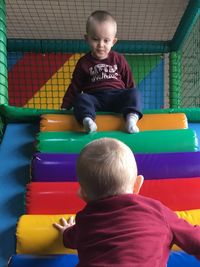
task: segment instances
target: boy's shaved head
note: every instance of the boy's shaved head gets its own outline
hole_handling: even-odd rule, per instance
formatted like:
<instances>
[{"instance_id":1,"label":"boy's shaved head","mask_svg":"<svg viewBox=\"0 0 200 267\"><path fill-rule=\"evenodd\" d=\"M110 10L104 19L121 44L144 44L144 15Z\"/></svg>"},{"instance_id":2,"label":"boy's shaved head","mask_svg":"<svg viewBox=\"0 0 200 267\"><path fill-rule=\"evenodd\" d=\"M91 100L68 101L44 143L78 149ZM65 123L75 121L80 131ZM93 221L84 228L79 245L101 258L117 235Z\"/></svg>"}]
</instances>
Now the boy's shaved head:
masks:
<instances>
[{"instance_id":1,"label":"boy's shaved head","mask_svg":"<svg viewBox=\"0 0 200 267\"><path fill-rule=\"evenodd\" d=\"M117 31L117 24L115 19L109 12L101 10L96 10L98 11L95 11L88 17L86 25L86 33L89 33L91 29L93 24L95 24L95 22L100 23L107 22L111 22L113 25L115 29L115 35Z\"/></svg>"}]
</instances>

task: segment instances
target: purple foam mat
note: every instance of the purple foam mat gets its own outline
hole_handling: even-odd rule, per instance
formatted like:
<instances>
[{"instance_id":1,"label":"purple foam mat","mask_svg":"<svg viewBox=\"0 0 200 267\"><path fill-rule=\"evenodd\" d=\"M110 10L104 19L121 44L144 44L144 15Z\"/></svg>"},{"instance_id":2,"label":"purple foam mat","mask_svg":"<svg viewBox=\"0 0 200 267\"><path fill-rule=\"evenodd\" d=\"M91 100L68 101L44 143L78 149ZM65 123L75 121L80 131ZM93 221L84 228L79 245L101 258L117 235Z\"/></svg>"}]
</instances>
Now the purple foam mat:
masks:
<instances>
[{"instance_id":1,"label":"purple foam mat","mask_svg":"<svg viewBox=\"0 0 200 267\"><path fill-rule=\"evenodd\" d=\"M43 181L77 181L76 174L76 162L78 155L79 154L64 154L44 153L35 153L32 160L31 165L31 175L32 181L38 181L36 182Z\"/></svg>"},{"instance_id":2,"label":"purple foam mat","mask_svg":"<svg viewBox=\"0 0 200 267\"><path fill-rule=\"evenodd\" d=\"M187 178L192 177L200 177L200 152L180 152L178 153L172 153L150 154L136 154L135 156L138 167L138 173L143 175L147 179ZM79 154L67 154L45 153L35 153L33 157L31 167L31 171L32 181L76 181L76 161Z\"/></svg>"}]
</instances>

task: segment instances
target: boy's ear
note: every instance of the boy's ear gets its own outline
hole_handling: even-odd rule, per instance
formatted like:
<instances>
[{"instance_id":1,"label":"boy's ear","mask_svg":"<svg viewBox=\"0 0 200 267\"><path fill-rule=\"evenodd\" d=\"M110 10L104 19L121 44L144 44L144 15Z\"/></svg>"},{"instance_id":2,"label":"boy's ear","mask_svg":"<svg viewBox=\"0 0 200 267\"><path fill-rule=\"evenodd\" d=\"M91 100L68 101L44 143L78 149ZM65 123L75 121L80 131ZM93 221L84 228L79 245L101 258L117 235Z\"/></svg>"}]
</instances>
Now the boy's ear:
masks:
<instances>
[{"instance_id":1,"label":"boy's ear","mask_svg":"<svg viewBox=\"0 0 200 267\"><path fill-rule=\"evenodd\" d=\"M143 183L144 179L145 178L141 175L138 175L135 181L134 188L133 189L133 193L138 194Z\"/></svg>"},{"instance_id":2,"label":"boy's ear","mask_svg":"<svg viewBox=\"0 0 200 267\"><path fill-rule=\"evenodd\" d=\"M86 194L81 187L79 188L77 193L80 198L86 202L88 202L87 195Z\"/></svg>"},{"instance_id":3,"label":"boy's ear","mask_svg":"<svg viewBox=\"0 0 200 267\"><path fill-rule=\"evenodd\" d=\"M115 44L118 40L119 39L115 38L113 40L113 47Z\"/></svg>"}]
</instances>

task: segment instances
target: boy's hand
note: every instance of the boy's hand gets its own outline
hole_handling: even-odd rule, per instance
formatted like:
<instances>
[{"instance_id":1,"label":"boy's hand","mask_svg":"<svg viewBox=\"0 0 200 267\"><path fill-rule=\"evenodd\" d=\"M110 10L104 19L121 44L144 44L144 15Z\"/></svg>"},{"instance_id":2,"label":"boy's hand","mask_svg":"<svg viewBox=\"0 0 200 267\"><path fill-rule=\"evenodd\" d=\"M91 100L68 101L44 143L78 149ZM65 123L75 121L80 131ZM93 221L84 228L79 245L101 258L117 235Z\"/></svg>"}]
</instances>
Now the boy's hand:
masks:
<instances>
[{"instance_id":1,"label":"boy's hand","mask_svg":"<svg viewBox=\"0 0 200 267\"><path fill-rule=\"evenodd\" d=\"M61 110L71 110L72 108L72 106L68 106L70 107L61 108Z\"/></svg>"},{"instance_id":2,"label":"boy's hand","mask_svg":"<svg viewBox=\"0 0 200 267\"><path fill-rule=\"evenodd\" d=\"M53 226L57 229L63 234L64 231L68 228L74 225L75 223L74 217L71 216L66 222L66 219L65 218L61 218L61 224L57 223L54 223Z\"/></svg>"},{"instance_id":3,"label":"boy's hand","mask_svg":"<svg viewBox=\"0 0 200 267\"><path fill-rule=\"evenodd\" d=\"M74 107L72 105L68 105L62 104L61 107L62 110L70 110Z\"/></svg>"}]
</instances>

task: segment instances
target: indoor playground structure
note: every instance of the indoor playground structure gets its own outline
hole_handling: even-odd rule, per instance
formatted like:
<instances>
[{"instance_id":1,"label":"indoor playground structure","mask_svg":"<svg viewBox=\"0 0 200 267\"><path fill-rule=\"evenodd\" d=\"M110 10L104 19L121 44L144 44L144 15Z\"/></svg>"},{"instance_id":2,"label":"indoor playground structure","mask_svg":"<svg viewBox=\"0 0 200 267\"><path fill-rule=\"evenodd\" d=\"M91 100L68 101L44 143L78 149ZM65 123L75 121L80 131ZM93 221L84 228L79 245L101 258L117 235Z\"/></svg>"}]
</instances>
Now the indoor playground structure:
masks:
<instances>
[{"instance_id":1,"label":"indoor playground structure","mask_svg":"<svg viewBox=\"0 0 200 267\"><path fill-rule=\"evenodd\" d=\"M200 136L200 0L112 0L108 1L92 0L0 0L0 172L0 267L63 267L75 267L78 262L77 252L64 247L59 232L51 225L62 217L68 218L72 214L76 214L85 204L77 195L78 186L75 165L79 152L88 142L103 137L117 138L127 144L134 152L138 166L138 172L146 178L140 194L157 199L173 210L181 217L193 224L200 225L200 151L198 143ZM137 86L141 93L144 115L138 123L140 132L136 134L129 134L124 131L124 122L121 115L112 113L97 113L98 132L90 134L84 133L82 127L75 121L72 111L64 111L60 109L63 96L70 82L77 59L90 50L83 39L85 31L85 22L90 13L98 9L106 10L112 13L118 22L118 41L113 49L124 55L129 63ZM169 258L167 267L198 267L200 263L195 257L184 252L178 247L173 246Z\"/></svg>"}]
</instances>

